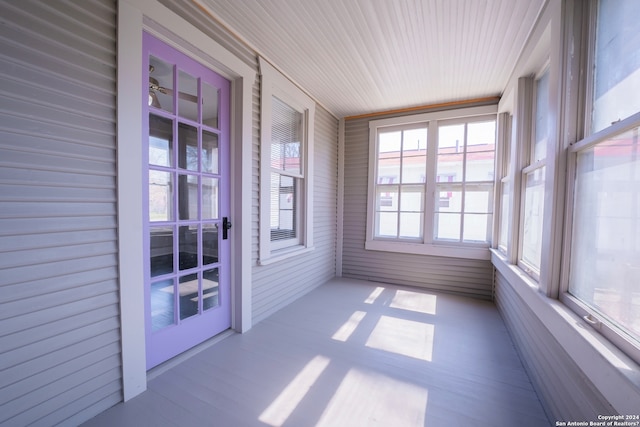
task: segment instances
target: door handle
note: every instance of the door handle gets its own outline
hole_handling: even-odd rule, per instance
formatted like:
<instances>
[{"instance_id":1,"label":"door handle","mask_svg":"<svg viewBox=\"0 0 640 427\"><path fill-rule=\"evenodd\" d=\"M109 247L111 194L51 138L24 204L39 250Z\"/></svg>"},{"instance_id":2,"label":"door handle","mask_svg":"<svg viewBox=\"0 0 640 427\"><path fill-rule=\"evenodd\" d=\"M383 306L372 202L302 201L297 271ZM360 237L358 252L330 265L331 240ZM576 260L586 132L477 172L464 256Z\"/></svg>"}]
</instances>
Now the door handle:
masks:
<instances>
[{"instance_id":1,"label":"door handle","mask_svg":"<svg viewBox=\"0 0 640 427\"><path fill-rule=\"evenodd\" d=\"M228 230L232 227L232 223L229 221L228 217L223 217L222 226L223 237L222 235L223 240L229 239L228 238Z\"/></svg>"}]
</instances>

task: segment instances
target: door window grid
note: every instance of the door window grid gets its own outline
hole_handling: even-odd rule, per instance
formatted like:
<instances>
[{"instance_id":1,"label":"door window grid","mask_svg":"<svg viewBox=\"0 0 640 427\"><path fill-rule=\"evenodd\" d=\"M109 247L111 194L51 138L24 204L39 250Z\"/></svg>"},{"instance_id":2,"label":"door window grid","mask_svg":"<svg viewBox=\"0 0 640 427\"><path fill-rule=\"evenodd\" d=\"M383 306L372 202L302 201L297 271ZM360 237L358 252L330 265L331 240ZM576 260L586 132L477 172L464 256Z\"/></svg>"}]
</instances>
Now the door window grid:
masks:
<instances>
[{"instance_id":1,"label":"door window grid","mask_svg":"<svg viewBox=\"0 0 640 427\"><path fill-rule=\"evenodd\" d=\"M163 87L150 75L149 120L149 232L151 292L151 330L155 331L174 325L219 305L218 285L219 211L219 129L208 124L218 125L219 94L213 85L178 69L179 78L177 84L171 76L162 81L174 83ZM175 76L175 67L152 55L150 71L162 70ZM173 87L177 87L178 97L173 96ZM152 93L161 95L155 98Z\"/></svg>"}]
</instances>

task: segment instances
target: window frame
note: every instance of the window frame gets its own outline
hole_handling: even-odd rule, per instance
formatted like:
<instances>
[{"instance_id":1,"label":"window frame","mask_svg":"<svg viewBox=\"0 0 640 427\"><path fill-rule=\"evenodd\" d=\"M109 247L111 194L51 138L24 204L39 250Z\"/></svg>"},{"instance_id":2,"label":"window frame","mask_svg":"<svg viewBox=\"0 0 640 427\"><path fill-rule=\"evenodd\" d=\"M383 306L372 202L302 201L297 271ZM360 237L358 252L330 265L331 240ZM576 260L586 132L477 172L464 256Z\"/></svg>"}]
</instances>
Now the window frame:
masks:
<instances>
[{"instance_id":1,"label":"window frame","mask_svg":"<svg viewBox=\"0 0 640 427\"><path fill-rule=\"evenodd\" d=\"M542 221L539 238L541 242L540 266L536 267L524 259L524 243L525 239L524 232L525 215L526 211L525 207L527 191L527 177L531 174L542 169L544 180L542 186L544 203L546 196L546 178L548 162L548 146L546 142L544 158L535 161L536 131L536 116L538 103L537 90L540 81L545 74L550 78L551 71L549 58L547 58L543 65L533 77L525 78L525 89L522 93L525 106L521 113L525 115L527 122L521 134L521 142L519 146L521 158L521 167L519 171L519 193L518 240L516 265L536 282L540 282L543 261L542 252L543 241L545 237L545 219L544 215L545 209L543 204L542 211ZM547 141L550 137L550 129L547 123ZM549 116L548 111L545 117ZM546 108L549 109L549 103Z\"/></svg>"},{"instance_id":2,"label":"window frame","mask_svg":"<svg viewBox=\"0 0 640 427\"><path fill-rule=\"evenodd\" d=\"M266 265L313 250L313 155L315 112L315 102L299 88L260 56L259 60L261 79L261 111L259 193L259 252L258 261L259 265ZM272 103L274 97L302 114L303 130L301 145L301 172L296 177L300 184L296 190L297 207L295 220L298 233L295 238L272 241L271 234L271 176L273 171L282 171L271 167Z\"/></svg>"},{"instance_id":3,"label":"window frame","mask_svg":"<svg viewBox=\"0 0 640 427\"><path fill-rule=\"evenodd\" d=\"M488 105L425 113L374 120L369 122L369 157L368 180L367 215L365 249L390 252L486 260L490 259L489 249L492 243L493 229L489 231L488 242L452 242L435 239L433 227L435 214L436 166L438 121L448 125L455 122L464 123L480 122L490 119L496 120L496 147L498 142L497 120L498 104ZM377 148L379 131L393 127L414 126L419 123L427 123L427 177L425 185L425 193L423 226L424 234L420 240L412 239L399 239L375 238L375 198L377 171ZM495 189L496 152L494 156L494 177L491 181ZM489 222L493 227L494 219Z\"/></svg>"},{"instance_id":4,"label":"window frame","mask_svg":"<svg viewBox=\"0 0 640 427\"><path fill-rule=\"evenodd\" d=\"M636 343L616 326L569 292L572 255L572 241L574 218L574 211L577 170L577 158L579 153L615 136L640 126L640 111L593 133L593 119L595 76L595 59L598 1L592 0L584 4L576 3L573 12L576 18L571 29L573 41L580 48L568 66L567 75L576 74L584 70L584 77L576 80L572 89L577 92L576 99L571 99L565 113L568 120L567 126L570 130L566 159L566 199L563 219L565 224L563 232L562 257L558 295L559 301L607 340L636 362L640 364L640 345Z\"/></svg>"}]
</instances>

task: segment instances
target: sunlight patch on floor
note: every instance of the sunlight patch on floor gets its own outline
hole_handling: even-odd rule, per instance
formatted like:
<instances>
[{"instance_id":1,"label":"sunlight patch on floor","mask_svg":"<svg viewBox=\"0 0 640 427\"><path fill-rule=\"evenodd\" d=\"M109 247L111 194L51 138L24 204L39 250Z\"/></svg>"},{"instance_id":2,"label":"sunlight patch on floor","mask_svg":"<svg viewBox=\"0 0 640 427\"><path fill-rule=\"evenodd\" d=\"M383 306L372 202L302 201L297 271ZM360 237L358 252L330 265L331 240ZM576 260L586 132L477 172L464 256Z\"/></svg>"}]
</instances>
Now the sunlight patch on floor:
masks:
<instances>
[{"instance_id":1,"label":"sunlight patch on floor","mask_svg":"<svg viewBox=\"0 0 640 427\"><path fill-rule=\"evenodd\" d=\"M272 403L262 413L259 417L259 420L271 426L282 426L299 404L305 397L309 390L314 384L329 364L330 359L324 356L318 355L311 360L295 377Z\"/></svg>"},{"instance_id":2,"label":"sunlight patch on floor","mask_svg":"<svg viewBox=\"0 0 640 427\"><path fill-rule=\"evenodd\" d=\"M376 287L370 294L366 300L364 302L367 304L373 304L380 295L381 295L385 288L383 287Z\"/></svg>"},{"instance_id":3,"label":"sunlight patch on floor","mask_svg":"<svg viewBox=\"0 0 640 427\"><path fill-rule=\"evenodd\" d=\"M362 320L365 316L367 312L355 311L350 317L336 332L331 338L338 341L346 342L357 328Z\"/></svg>"},{"instance_id":4,"label":"sunlight patch on floor","mask_svg":"<svg viewBox=\"0 0 640 427\"><path fill-rule=\"evenodd\" d=\"M397 308L421 313L435 315L436 313L436 306L437 296L435 295L409 291L397 290L395 295L390 305L391 308Z\"/></svg>"},{"instance_id":5,"label":"sunlight patch on floor","mask_svg":"<svg viewBox=\"0 0 640 427\"><path fill-rule=\"evenodd\" d=\"M354 369L350 369L343 379L329 402L316 426L328 426L347 425L351 427L364 426L420 426L424 425L428 394L428 390L422 387L373 372Z\"/></svg>"},{"instance_id":6,"label":"sunlight patch on floor","mask_svg":"<svg viewBox=\"0 0 640 427\"><path fill-rule=\"evenodd\" d=\"M366 343L367 347L373 348L390 352L426 361L431 361L432 359L434 334L435 326L431 324L386 316L381 316L378 322L369 337Z\"/></svg>"}]
</instances>

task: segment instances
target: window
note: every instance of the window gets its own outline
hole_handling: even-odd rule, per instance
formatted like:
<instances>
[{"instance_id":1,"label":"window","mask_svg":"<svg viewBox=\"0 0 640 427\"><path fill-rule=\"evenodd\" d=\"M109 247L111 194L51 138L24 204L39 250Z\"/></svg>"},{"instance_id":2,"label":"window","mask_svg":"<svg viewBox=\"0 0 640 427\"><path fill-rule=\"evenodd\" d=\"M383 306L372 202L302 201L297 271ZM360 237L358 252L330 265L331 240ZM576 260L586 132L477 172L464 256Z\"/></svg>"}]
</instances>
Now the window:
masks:
<instances>
[{"instance_id":1,"label":"window","mask_svg":"<svg viewBox=\"0 0 640 427\"><path fill-rule=\"evenodd\" d=\"M569 147L568 166L570 174L568 210L569 225L565 235L569 252L564 267L562 300L631 357L640 363L640 143L640 101L630 94L640 91L640 43L635 16L640 12L640 3L634 0L602 1L597 3L595 25L590 28L593 50L591 57L593 73L587 85L587 121L584 133L588 136Z\"/></svg>"},{"instance_id":2,"label":"window","mask_svg":"<svg viewBox=\"0 0 640 427\"><path fill-rule=\"evenodd\" d=\"M510 113L502 113L500 116L500 131L498 135L501 142L501 161L500 200L499 226L498 241L498 249L506 255L509 246L510 230L511 206L511 188L513 180L511 170L511 141L513 117Z\"/></svg>"},{"instance_id":3,"label":"window","mask_svg":"<svg viewBox=\"0 0 640 427\"><path fill-rule=\"evenodd\" d=\"M548 67L535 82L533 129L530 146L528 152L528 164L522 171L522 186L521 233L520 254L518 263L528 274L537 279L539 278L542 252L542 241L546 163L546 153L548 134L547 120L549 112L549 72Z\"/></svg>"},{"instance_id":4,"label":"window","mask_svg":"<svg viewBox=\"0 0 640 427\"><path fill-rule=\"evenodd\" d=\"M595 35L595 51L592 69L594 74L593 81L592 114L591 132L597 132L616 122L626 118L640 110L640 97L629 95L640 93L640 34L638 30L638 16L640 16L640 2L633 0L602 0L598 2Z\"/></svg>"},{"instance_id":5,"label":"window","mask_svg":"<svg viewBox=\"0 0 640 427\"><path fill-rule=\"evenodd\" d=\"M369 201L366 249L487 259L492 230L496 127L496 106L488 106L370 121Z\"/></svg>"},{"instance_id":6,"label":"window","mask_svg":"<svg viewBox=\"0 0 640 427\"><path fill-rule=\"evenodd\" d=\"M262 78L262 106L260 198L260 264L267 264L312 248L313 226L312 216L313 212L312 178L313 132L315 103L297 87L261 58L260 63Z\"/></svg>"}]
</instances>

